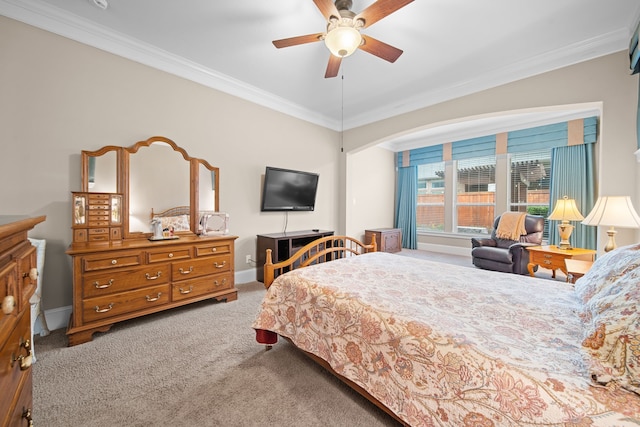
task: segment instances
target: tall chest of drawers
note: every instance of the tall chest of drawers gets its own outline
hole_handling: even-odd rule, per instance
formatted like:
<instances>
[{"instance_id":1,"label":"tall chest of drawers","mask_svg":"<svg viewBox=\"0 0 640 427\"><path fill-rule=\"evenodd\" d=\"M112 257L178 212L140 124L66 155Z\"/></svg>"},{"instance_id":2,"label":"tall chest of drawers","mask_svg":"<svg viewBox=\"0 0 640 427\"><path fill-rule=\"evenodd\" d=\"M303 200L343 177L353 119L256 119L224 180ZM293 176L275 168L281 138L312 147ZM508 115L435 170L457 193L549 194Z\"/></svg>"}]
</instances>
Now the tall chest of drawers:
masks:
<instances>
[{"instance_id":1,"label":"tall chest of drawers","mask_svg":"<svg viewBox=\"0 0 640 427\"><path fill-rule=\"evenodd\" d=\"M30 327L30 298L37 288L37 273L36 250L27 239L27 233L36 225L45 220L44 216L31 218L11 219L0 218L0 299L2 303L0 322L0 426L30 426L32 410L32 374L31 370L32 352Z\"/></svg>"},{"instance_id":2,"label":"tall chest of drawers","mask_svg":"<svg viewBox=\"0 0 640 427\"><path fill-rule=\"evenodd\" d=\"M67 331L69 346L91 341L94 333L107 331L117 322L207 299L232 301L238 298L234 283L234 242L237 236L181 236L175 240L151 241L145 239L127 240L116 243L74 243L67 252L73 258L73 311Z\"/></svg>"}]
</instances>

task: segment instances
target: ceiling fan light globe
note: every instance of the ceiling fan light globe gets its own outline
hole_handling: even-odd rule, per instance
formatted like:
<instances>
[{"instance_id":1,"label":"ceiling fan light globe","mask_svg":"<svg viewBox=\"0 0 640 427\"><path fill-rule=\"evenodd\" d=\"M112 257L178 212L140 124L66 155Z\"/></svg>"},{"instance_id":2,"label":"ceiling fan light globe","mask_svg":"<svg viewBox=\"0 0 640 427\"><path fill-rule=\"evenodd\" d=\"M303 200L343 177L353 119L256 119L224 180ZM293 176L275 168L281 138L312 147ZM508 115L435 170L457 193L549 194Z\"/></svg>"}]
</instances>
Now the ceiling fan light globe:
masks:
<instances>
[{"instance_id":1,"label":"ceiling fan light globe","mask_svg":"<svg viewBox=\"0 0 640 427\"><path fill-rule=\"evenodd\" d=\"M362 37L359 31L352 27L339 26L328 32L324 40L327 47L334 56L341 57L346 57L355 52L362 42Z\"/></svg>"}]
</instances>

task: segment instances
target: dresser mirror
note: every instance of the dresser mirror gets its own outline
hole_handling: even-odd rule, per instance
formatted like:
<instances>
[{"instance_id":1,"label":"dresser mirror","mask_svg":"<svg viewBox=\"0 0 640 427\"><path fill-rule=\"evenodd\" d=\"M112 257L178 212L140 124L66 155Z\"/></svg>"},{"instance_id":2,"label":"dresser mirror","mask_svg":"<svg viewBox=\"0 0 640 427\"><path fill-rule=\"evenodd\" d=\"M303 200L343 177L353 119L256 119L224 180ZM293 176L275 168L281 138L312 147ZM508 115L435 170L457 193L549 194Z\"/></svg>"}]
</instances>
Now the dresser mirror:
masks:
<instances>
[{"instance_id":1,"label":"dresser mirror","mask_svg":"<svg viewBox=\"0 0 640 427\"><path fill-rule=\"evenodd\" d=\"M118 167L120 159L120 147L114 146L107 146L95 152L82 151L82 191L86 192L107 193L114 193L118 192L118 178L120 171Z\"/></svg>"},{"instance_id":2,"label":"dresser mirror","mask_svg":"<svg viewBox=\"0 0 640 427\"><path fill-rule=\"evenodd\" d=\"M190 157L187 152L168 138L157 136L128 147L108 146L94 152L82 151L82 187L84 192L123 193L122 210L123 237L126 239L148 237L151 233L151 214L170 216L174 219L180 218L183 227L177 229L177 234L184 233L198 234L200 218L205 211L209 212L218 210L219 170L204 160Z\"/></svg>"}]
</instances>

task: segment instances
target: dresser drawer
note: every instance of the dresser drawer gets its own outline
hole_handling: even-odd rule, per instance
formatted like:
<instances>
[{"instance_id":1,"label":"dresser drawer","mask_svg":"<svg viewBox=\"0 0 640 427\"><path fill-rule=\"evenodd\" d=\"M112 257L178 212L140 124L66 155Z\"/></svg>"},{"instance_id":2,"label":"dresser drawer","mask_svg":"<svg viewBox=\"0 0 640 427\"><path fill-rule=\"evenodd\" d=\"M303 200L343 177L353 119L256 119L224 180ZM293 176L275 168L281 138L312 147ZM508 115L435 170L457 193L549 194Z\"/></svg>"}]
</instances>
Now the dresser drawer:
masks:
<instances>
[{"instance_id":1,"label":"dresser drawer","mask_svg":"<svg viewBox=\"0 0 640 427\"><path fill-rule=\"evenodd\" d=\"M33 389L32 373L30 368L25 377L15 405L12 412L6 421L6 425L11 426L25 426L23 427L29 426L28 417L33 417L33 407L32 403Z\"/></svg>"},{"instance_id":2,"label":"dresser drawer","mask_svg":"<svg viewBox=\"0 0 640 427\"><path fill-rule=\"evenodd\" d=\"M180 248L173 247L175 248L170 248L158 250L151 250L147 252L147 259L148 263L163 262L183 259L187 259L191 258L191 247L178 247Z\"/></svg>"},{"instance_id":3,"label":"dresser drawer","mask_svg":"<svg viewBox=\"0 0 640 427\"><path fill-rule=\"evenodd\" d=\"M194 279L186 280L172 284L172 301L178 301L210 294L214 294L219 291L230 289L233 287L233 278L231 273L227 273L218 275L202 277Z\"/></svg>"},{"instance_id":4,"label":"dresser drawer","mask_svg":"<svg viewBox=\"0 0 640 427\"><path fill-rule=\"evenodd\" d=\"M19 299L17 283L17 265L15 262L11 262L4 268L0 270L0 301L3 301L6 296L13 296L15 305L13 311L7 315L0 312L0 344L6 338L14 326L17 319L16 318L19 312L18 306L19 302Z\"/></svg>"},{"instance_id":5,"label":"dresser drawer","mask_svg":"<svg viewBox=\"0 0 640 427\"><path fill-rule=\"evenodd\" d=\"M23 343L30 341L30 325L28 312L24 312L20 316L16 325L5 344L0 350L0 390L2 390L3 396L0 400L0 417L5 417L10 411L11 399L4 396L5 390L17 390L20 383L24 381L31 372L31 368L28 368L24 371L20 369L20 361L13 362L13 367L11 361L20 356L27 356L29 351L25 349Z\"/></svg>"},{"instance_id":6,"label":"dresser drawer","mask_svg":"<svg viewBox=\"0 0 640 427\"><path fill-rule=\"evenodd\" d=\"M83 302L83 318L84 322L92 322L132 312L140 311L148 308L165 304L169 302L170 294L170 284L165 284L105 296L85 299Z\"/></svg>"},{"instance_id":7,"label":"dresser drawer","mask_svg":"<svg viewBox=\"0 0 640 427\"><path fill-rule=\"evenodd\" d=\"M105 212L109 210L110 208L108 200L100 201L94 200L90 200L90 203L88 207L89 211L103 211ZM89 213L91 216L91 212Z\"/></svg>"},{"instance_id":8,"label":"dresser drawer","mask_svg":"<svg viewBox=\"0 0 640 427\"><path fill-rule=\"evenodd\" d=\"M82 258L83 270L84 272L92 271L96 271L113 268L127 267L141 265L142 263L142 254L138 252L133 252L129 253L104 254L93 256L87 256Z\"/></svg>"},{"instance_id":9,"label":"dresser drawer","mask_svg":"<svg viewBox=\"0 0 640 427\"><path fill-rule=\"evenodd\" d=\"M209 256L214 255L227 254L231 253L231 243L227 241L221 242L212 242L208 244L204 245L198 245L195 249L197 257Z\"/></svg>"},{"instance_id":10,"label":"dresser drawer","mask_svg":"<svg viewBox=\"0 0 640 427\"><path fill-rule=\"evenodd\" d=\"M109 204L109 199L110 195L105 193L88 193L88 199L90 203L95 204Z\"/></svg>"},{"instance_id":11,"label":"dresser drawer","mask_svg":"<svg viewBox=\"0 0 640 427\"><path fill-rule=\"evenodd\" d=\"M540 252L530 252L530 263L537 264L544 268L551 269L559 269L564 268L564 260L566 257L559 254Z\"/></svg>"},{"instance_id":12,"label":"dresser drawer","mask_svg":"<svg viewBox=\"0 0 640 427\"><path fill-rule=\"evenodd\" d=\"M152 266L145 266L133 269L118 269L103 273L92 274L88 274L83 277L83 298L89 298L111 294L140 288L160 284L167 283L170 278L170 268L169 264L159 264Z\"/></svg>"},{"instance_id":13,"label":"dresser drawer","mask_svg":"<svg viewBox=\"0 0 640 427\"><path fill-rule=\"evenodd\" d=\"M38 278L36 254L36 249L34 246L30 245L27 251L23 254L19 256L18 263L18 277L21 289L18 307L20 311L30 308L29 298L36 291Z\"/></svg>"},{"instance_id":14,"label":"dresser drawer","mask_svg":"<svg viewBox=\"0 0 640 427\"><path fill-rule=\"evenodd\" d=\"M205 275L217 274L230 271L231 267L231 254L206 258L179 262L172 263L172 280L175 281L184 280L193 277L197 277Z\"/></svg>"}]
</instances>

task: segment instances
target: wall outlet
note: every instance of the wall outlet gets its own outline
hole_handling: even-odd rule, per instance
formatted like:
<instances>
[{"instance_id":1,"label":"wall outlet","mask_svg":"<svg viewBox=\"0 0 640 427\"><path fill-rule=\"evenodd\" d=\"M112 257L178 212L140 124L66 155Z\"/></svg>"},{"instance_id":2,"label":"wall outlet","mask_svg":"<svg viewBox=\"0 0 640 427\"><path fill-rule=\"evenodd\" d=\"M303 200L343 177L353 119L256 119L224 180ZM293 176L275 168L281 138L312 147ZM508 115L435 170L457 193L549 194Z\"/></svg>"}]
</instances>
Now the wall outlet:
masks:
<instances>
[{"instance_id":1,"label":"wall outlet","mask_svg":"<svg viewBox=\"0 0 640 427\"><path fill-rule=\"evenodd\" d=\"M245 260L247 264L250 264L251 262L251 255L246 255L246 256Z\"/></svg>"}]
</instances>

